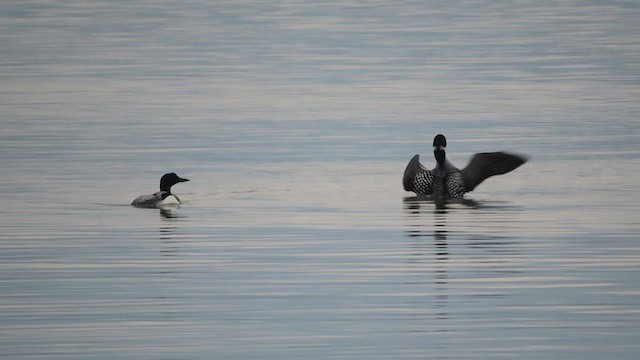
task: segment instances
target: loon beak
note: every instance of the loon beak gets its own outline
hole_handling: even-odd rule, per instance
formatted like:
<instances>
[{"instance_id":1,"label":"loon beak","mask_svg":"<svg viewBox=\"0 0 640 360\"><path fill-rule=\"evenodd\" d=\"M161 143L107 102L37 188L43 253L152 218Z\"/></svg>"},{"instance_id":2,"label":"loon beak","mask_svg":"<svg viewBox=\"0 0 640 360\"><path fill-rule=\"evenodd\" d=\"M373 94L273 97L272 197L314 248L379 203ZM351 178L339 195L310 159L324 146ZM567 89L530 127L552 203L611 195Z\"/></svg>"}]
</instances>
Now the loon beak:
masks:
<instances>
[{"instance_id":1,"label":"loon beak","mask_svg":"<svg viewBox=\"0 0 640 360\"><path fill-rule=\"evenodd\" d=\"M180 177L179 182L186 182L191 180L185 178L181 178Z\"/></svg>"}]
</instances>

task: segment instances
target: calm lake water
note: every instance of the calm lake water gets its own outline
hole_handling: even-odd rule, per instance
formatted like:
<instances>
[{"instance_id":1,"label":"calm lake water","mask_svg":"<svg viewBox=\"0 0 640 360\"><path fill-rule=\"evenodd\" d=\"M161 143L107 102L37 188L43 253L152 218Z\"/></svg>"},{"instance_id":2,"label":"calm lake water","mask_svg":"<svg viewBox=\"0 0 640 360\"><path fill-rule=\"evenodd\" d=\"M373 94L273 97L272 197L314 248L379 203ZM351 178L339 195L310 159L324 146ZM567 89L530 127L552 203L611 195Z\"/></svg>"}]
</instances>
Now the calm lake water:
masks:
<instances>
[{"instance_id":1,"label":"calm lake water","mask_svg":"<svg viewBox=\"0 0 640 360\"><path fill-rule=\"evenodd\" d=\"M20 359L637 359L640 352L640 48L640 3L629 2L452 1L448 2L176 1L49 1L4 1L0 6L0 162L2 170L0 225L0 358ZM431 142L437 132L447 135L449 158L461 168L474 152L506 150L530 155L531 161L508 175L492 178L467 195L468 201L441 209L402 190L401 179L406 162L417 152L432 167ZM156 192L160 176L167 171L192 180L173 187L185 203L172 213L128 206L137 195Z\"/></svg>"}]
</instances>

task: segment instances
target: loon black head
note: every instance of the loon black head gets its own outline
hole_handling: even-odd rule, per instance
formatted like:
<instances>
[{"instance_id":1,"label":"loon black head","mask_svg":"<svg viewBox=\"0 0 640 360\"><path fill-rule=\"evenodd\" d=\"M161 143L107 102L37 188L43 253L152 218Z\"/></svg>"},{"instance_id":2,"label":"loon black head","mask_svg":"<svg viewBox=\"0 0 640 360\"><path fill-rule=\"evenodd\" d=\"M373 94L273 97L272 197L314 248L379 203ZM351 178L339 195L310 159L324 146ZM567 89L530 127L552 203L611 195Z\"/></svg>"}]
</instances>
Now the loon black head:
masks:
<instances>
[{"instance_id":1,"label":"loon black head","mask_svg":"<svg viewBox=\"0 0 640 360\"><path fill-rule=\"evenodd\" d=\"M160 181L160 190L170 192L170 188L177 183L189 181L189 180L184 178L180 178L179 176L174 173L168 173L164 175L163 175Z\"/></svg>"},{"instance_id":2,"label":"loon black head","mask_svg":"<svg viewBox=\"0 0 640 360\"><path fill-rule=\"evenodd\" d=\"M436 135L433 141L433 145L434 149L433 152L439 166L444 166L446 154L445 153L446 143L446 139L444 135L440 134Z\"/></svg>"}]
</instances>

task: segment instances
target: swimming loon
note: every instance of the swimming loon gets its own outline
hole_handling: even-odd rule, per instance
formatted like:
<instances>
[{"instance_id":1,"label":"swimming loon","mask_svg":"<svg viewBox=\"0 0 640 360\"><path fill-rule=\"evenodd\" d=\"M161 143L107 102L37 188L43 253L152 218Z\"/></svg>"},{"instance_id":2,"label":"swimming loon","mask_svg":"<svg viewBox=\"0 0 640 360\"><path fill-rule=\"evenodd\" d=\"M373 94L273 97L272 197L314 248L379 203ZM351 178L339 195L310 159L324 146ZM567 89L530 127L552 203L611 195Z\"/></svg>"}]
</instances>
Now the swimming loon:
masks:
<instances>
[{"instance_id":1,"label":"swimming loon","mask_svg":"<svg viewBox=\"0 0 640 360\"><path fill-rule=\"evenodd\" d=\"M171 193L171 187L177 183L189 181L188 179L181 178L174 173L168 173L163 175L160 181L160 191L153 194L139 196L130 204L137 207L148 207L152 208L165 206L166 205L174 205L181 204L180 199L175 195Z\"/></svg>"},{"instance_id":2,"label":"swimming loon","mask_svg":"<svg viewBox=\"0 0 640 360\"><path fill-rule=\"evenodd\" d=\"M443 198L462 198L464 193L472 191L483 181L492 176L507 173L519 167L527 161L526 157L502 152L480 153L474 154L466 167L460 170L448 161L445 154L446 140L443 134L439 134L433 139L434 155L438 164L433 170L426 170L419 161L419 155L415 155L410 161L405 170L403 178L403 186L406 191L410 191L420 195L431 195Z\"/></svg>"}]
</instances>

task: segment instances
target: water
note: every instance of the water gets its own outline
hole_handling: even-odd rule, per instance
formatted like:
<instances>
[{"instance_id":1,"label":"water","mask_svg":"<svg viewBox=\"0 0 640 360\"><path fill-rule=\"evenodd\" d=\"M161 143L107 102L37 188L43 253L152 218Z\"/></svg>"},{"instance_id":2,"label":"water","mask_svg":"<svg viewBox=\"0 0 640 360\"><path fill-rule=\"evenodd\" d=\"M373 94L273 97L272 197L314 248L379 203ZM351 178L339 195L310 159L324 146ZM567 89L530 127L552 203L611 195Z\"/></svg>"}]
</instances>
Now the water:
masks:
<instances>
[{"instance_id":1,"label":"water","mask_svg":"<svg viewBox=\"0 0 640 360\"><path fill-rule=\"evenodd\" d=\"M0 357L11 359L263 359L536 358L635 359L640 351L639 209L640 135L640 6L632 2L498 3L478 1L423 4L410 2L207 2L153 2L9 1L0 4L0 160L2 165L0 259ZM402 170L413 154L420 153L425 164L434 164L429 145L437 132L447 134L449 158L461 167L474 152L508 150L530 155L531 161L512 173L485 181L462 202L440 209L401 190ZM174 186L185 204L174 212L129 207L135 196L156 191L160 175L171 170L193 181Z\"/></svg>"}]
</instances>

